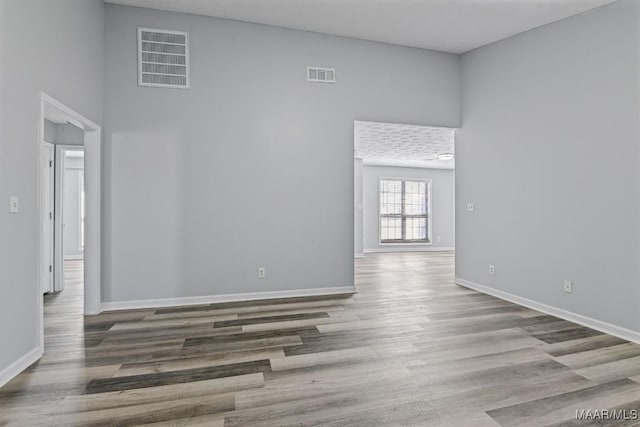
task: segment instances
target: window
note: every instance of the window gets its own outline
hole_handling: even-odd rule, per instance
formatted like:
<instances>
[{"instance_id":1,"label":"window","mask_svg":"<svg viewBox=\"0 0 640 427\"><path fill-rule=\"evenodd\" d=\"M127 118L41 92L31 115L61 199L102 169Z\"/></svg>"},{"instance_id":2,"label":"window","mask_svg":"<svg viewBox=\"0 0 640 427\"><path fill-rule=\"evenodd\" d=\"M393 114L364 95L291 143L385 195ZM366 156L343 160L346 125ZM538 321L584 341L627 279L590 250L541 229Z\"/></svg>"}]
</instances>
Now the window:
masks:
<instances>
[{"instance_id":1,"label":"window","mask_svg":"<svg viewBox=\"0 0 640 427\"><path fill-rule=\"evenodd\" d=\"M430 211L431 185L430 181L425 181L394 179L380 179L380 243L417 243L426 244L430 243Z\"/></svg>"}]
</instances>

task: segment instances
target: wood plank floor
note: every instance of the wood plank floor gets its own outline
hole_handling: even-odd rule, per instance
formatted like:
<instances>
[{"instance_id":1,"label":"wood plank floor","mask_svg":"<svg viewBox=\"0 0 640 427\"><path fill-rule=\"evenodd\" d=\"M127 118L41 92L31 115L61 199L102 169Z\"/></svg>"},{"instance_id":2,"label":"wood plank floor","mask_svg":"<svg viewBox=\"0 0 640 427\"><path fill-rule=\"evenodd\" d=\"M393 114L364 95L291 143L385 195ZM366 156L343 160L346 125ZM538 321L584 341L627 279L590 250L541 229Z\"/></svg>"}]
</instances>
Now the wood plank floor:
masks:
<instances>
[{"instance_id":1,"label":"wood plank floor","mask_svg":"<svg viewBox=\"0 0 640 427\"><path fill-rule=\"evenodd\" d=\"M576 409L640 409L640 346L452 284L453 253L370 254L356 263L358 294L351 297L304 298L117 312L82 318L81 263L69 263L69 286L62 294L45 297L45 353L42 359L0 390L0 425L32 426L113 425L200 426L394 426L398 425L471 427L510 426L640 425L640 420L576 422Z\"/></svg>"}]
</instances>

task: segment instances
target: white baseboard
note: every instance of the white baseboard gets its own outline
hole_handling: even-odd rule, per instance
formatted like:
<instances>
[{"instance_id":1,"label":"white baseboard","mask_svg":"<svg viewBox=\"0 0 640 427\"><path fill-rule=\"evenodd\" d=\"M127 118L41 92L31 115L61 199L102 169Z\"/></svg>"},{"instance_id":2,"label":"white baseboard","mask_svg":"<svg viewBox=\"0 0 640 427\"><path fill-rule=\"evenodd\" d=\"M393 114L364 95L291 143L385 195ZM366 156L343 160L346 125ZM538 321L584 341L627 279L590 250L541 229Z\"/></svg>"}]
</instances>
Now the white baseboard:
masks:
<instances>
[{"instance_id":1,"label":"white baseboard","mask_svg":"<svg viewBox=\"0 0 640 427\"><path fill-rule=\"evenodd\" d=\"M354 258L363 258L365 257L364 253L355 253L354 256Z\"/></svg>"},{"instance_id":2,"label":"white baseboard","mask_svg":"<svg viewBox=\"0 0 640 427\"><path fill-rule=\"evenodd\" d=\"M210 296L168 298L158 299L109 302L103 302L101 306L101 311L110 311L136 309L196 305L231 302L248 301L271 299L299 297L314 296L325 296L347 294L353 294L357 292L355 286L346 286L342 287L320 288L285 291L278 291L251 293L233 294Z\"/></svg>"},{"instance_id":3,"label":"white baseboard","mask_svg":"<svg viewBox=\"0 0 640 427\"><path fill-rule=\"evenodd\" d=\"M43 353L40 347L36 347L4 369L0 373L0 387L2 387L32 364L38 360L39 360Z\"/></svg>"},{"instance_id":4,"label":"white baseboard","mask_svg":"<svg viewBox=\"0 0 640 427\"><path fill-rule=\"evenodd\" d=\"M512 294L457 277L453 280L457 284L501 299L535 310L567 320L632 342L640 343L640 332L632 330L605 322L552 306Z\"/></svg>"},{"instance_id":5,"label":"white baseboard","mask_svg":"<svg viewBox=\"0 0 640 427\"><path fill-rule=\"evenodd\" d=\"M436 252L453 251L456 249L453 247L431 247L433 246L425 247L409 247L391 246L393 247L383 248L365 249L364 252L365 254L370 253L380 253L403 252Z\"/></svg>"}]
</instances>

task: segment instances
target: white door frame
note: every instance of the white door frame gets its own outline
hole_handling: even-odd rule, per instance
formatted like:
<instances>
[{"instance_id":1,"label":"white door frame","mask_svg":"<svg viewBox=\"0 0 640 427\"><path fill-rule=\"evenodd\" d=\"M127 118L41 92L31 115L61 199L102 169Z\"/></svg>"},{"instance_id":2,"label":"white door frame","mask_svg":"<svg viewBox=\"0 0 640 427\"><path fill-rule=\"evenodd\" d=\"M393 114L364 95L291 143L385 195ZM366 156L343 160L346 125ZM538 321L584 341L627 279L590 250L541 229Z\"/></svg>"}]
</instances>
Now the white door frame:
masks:
<instances>
[{"instance_id":1,"label":"white door frame","mask_svg":"<svg viewBox=\"0 0 640 427\"><path fill-rule=\"evenodd\" d=\"M101 127L47 94L41 91L40 104L40 118L38 126L37 156L39 165L41 154L41 146L44 139L44 120L53 110L58 116L63 115L65 120L84 130L85 168L85 179L86 199L85 213L86 217L85 232L84 293L84 314L96 314L100 312L100 289L101 265L100 261L101 229L100 209L101 191L100 169L101 161ZM38 285L37 299L39 320L40 351L44 351L44 315L43 298ZM38 229L40 229L40 220L43 210L40 185L42 181L42 171L38 166L38 187ZM40 271L43 236L40 231L37 258L38 273Z\"/></svg>"},{"instance_id":2,"label":"white door frame","mask_svg":"<svg viewBox=\"0 0 640 427\"><path fill-rule=\"evenodd\" d=\"M54 271L55 275L54 284L54 291L57 292L64 290L64 204L65 158L65 154L70 151L84 151L84 146L55 144L56 154L55 185L55 213L54 218L55 236Z\"/></svg>"},{"instance_id":3,"label":"white door frame","mask_svg":"<svg viewBox=\"0 0 640 427\"><path fill-rule=\"evenodd\" d=\"M42 247L39 279L41 292L43 294L54 291L54 273L53 269L55 262L55 239L54 208L55 202L54 198L55 192L54 186L55 180L54 172L55 156L55 145L44 140L41 145L40 156L40 167L42 180L40 184L41 191L40 195L42 207L40 222L42 241Z\"/></svg>"}]
</instances>

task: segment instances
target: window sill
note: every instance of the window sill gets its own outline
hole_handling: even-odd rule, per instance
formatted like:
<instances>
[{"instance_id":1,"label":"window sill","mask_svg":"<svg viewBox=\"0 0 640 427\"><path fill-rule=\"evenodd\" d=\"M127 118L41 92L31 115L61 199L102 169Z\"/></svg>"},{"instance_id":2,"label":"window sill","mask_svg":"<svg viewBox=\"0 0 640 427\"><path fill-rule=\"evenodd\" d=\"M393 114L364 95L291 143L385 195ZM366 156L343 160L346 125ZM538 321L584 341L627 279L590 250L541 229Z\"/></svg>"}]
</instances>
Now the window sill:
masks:
<instances>
[{"instance_id":1,"label":"window sill","mask_svg":"<svg viewBox=\"0 0 640 427\"><path fill-rule=\"evenodd\" d=\"M421 243L417 242L405 242L399 243L401 242L395 243L387 243L379 242L378 244L381 246L432 246L432 242Z\"/></svg>"}]
</instances>

